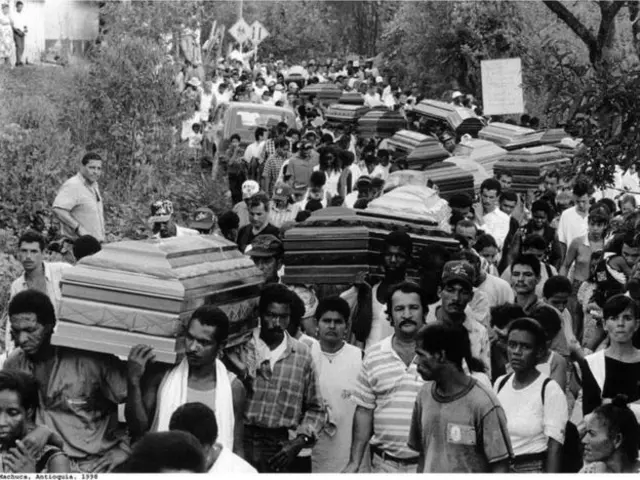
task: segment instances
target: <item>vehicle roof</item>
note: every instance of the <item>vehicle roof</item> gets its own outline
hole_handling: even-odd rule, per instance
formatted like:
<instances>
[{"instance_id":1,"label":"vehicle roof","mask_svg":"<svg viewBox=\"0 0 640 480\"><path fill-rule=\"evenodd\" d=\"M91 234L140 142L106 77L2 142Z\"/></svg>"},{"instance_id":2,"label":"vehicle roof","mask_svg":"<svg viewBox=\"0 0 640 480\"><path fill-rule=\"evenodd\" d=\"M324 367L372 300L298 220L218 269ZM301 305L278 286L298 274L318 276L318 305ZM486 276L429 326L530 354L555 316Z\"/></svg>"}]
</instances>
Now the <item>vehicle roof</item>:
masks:
<instances>
[{"instance_id":1,"label":"vehicle roof","mask_svg":"<svg viewBox=\"0 0 640 480\"><path fill-rule=\"evenodd\" d=\"M260 111L264 111L283 114L287 114L294 115L294 113L289 109L282 107L268 105L264 105L247 102L231 102L229 105L229 110L239 110Z\"/></svg>"}]
</instances>

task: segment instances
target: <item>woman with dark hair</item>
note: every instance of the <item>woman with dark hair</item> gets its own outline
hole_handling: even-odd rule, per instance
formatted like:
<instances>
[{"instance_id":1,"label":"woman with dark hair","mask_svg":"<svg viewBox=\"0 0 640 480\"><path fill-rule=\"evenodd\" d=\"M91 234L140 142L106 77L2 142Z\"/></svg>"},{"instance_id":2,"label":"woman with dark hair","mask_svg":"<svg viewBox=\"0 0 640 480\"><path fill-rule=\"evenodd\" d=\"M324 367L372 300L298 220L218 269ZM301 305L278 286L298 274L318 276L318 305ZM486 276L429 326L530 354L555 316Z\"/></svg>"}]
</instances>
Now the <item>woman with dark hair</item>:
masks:
<instances>
[{"instance_id":1,"label":"woman with dark hair","mask_svg":"<svg viewBox=\"0 0 640 480\"><path fill-rule=\"evenodd\" d=\"M507 472L510 458L512 454L505 414L495 394L487 387L464 372L463 361L472 371L483 367L482 362L472 357L468 331L462 326L437 322L421 327L416 339L417 371L426 382L420 391L416 400L411 421L408 445L419 454L418 473L472 473Z\"/></svg>"},{"instance_id":2,"label":"woman with dark hair","mask_svg":"<svg viewBox=\"0 0 640 480\"><path fill-rule=\"evenodd\" d=\"M565 428L568 418L568 408L564 393L556 381L539 371L537 367L547 350L547 335L541 325L533 319L524 317L511 322L508 328L507 349L510 367L513 372L497 379L494 385L494 389L501 404L505 411L509 427L509 433L515 457L510 469L514 473L560 473L562 468L562 452Z\"/></svg>"},{"instance_id":3,"label":"woman with dark hair","mask_svg":"<svg viewBox=\"0 0 640 480\"><path fill-rule=\"evenodd\" d=\"M622 294L612 296L606 302L603 309L604 327L607 334L609 343L608 347L588 356L581 365L583 372L583 414L587 415L604 403L620 394L626 395L630 403L629 406L636 416L640 416L640 405L636 403L640 398L640 350L633 346L633 337L640 325L638 307L634 300Z\"/></svg>"},{"instance_id":4,"label":"woman with dark hair","mask_svg":"<svg viewBox=\"0 0 640 480\"><path fill-rule=\"evenodd\" d=\"M326 179L325 190L331 197L338 195L339 191L339 183L342 171L342 167L340 157L337 150L333 148L326 148L321 151L319 161L319 165L313 169L324 173Z\"/></svg>"},{"instance_id":5,"label":"woman with dark hair","mask_svg":"<svg viewBox=\"0 0 640 480\"><path fill-rule=\"evenodd\" d=\"M37 382L32 376L24 372L3 370L0 374L0 471L18 473L65 473L71 471L69 460L60 449L51 445L46 445L35 454L27 449L23 442L26 435L35 428L35 413L39 405L39 398Z\"/></svg>"},{"instance_id":6,"label":"woman with dark hair","mask_svg":"<svg viewBox=\"0 0 640 480\"><path fill-rule=\"evenodd\" d=\"M609 403L596 408L593 413L586 421L586 433L582 439L585 465L579 473L640 473L640 466L638 462L638 451L640 447L640 427L634 414L627 405L627 398L623 395L618 395Z\"/></svg>"}]
</instances>

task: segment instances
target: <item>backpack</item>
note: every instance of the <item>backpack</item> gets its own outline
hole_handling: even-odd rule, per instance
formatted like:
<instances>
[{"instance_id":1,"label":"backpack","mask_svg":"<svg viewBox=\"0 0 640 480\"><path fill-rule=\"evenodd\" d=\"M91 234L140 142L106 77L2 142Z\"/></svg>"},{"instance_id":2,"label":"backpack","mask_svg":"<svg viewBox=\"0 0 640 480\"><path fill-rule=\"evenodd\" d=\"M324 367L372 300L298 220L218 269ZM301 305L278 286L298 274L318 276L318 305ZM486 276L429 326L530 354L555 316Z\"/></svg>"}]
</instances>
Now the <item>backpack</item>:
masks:
<instances>
[{"instance_id":1,"label":"backpack","mask_svg":"<svg viewBox=\"0 0 640 480\"><path fill-rule=\"evenodd\" d=\"M565 427L565 438L562 451L562 468L561 473L575 473L579 472L583 465L582 456L582 446L580 436L576 425L568 420ZM541 393L542 406L544 404L546 387L553 380L548 377L543 382ZM497 393L499 393L507 382L513 375L512 373L505 376L498 385Z\"/></svg>"}]
</instances>

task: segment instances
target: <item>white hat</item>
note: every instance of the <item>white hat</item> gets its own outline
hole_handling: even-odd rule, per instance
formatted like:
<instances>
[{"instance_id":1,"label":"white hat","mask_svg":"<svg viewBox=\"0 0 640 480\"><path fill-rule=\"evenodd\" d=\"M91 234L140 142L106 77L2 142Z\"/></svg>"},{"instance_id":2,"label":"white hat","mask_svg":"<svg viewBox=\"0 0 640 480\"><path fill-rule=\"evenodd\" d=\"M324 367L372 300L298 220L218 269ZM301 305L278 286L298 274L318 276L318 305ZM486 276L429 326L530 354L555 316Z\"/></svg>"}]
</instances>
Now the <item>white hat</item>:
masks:
<instances>
[{"instance_id":1,"label":"white hat","mask_svg":"<svg viewBox=\"0 0 640 480\"><path fill-rule=\"evenodd\" d=\"M464 95L459 91L454 91L452 95L452 99L455 99L462 96Z\"/></svg>"},{"instance_id":2,"label":"white hat","mask_svg":"<svg viewBox=\"0 0 640 480\"><path fill-rule=\"evenodd\" d=\"M243 199L249 198L259 192L260 190L259 184L253 180L246 180L242 185L242 193Z\"/></svg>"},{"instance_id":3,"label":"white hat","mask_svg":"<svg viewBox=\"0 0 640 480\"><path fill-rule=\"evenodd\" d=\"M377 76L375 80L376 84L381 83L385 82L384 81L382 77L381 76Z\"/></svg>"},{"instance_id":4,"label":"white hat","mask_svg":"<svg viewBox=\"0 0 640 480\"><path fill-rule=\"evenodd\" d=\"M187 85L190 85L196 87L200 87L201 85L201 81L196 77L192 77L187 83Z\"/></svg>"}]
</instances>

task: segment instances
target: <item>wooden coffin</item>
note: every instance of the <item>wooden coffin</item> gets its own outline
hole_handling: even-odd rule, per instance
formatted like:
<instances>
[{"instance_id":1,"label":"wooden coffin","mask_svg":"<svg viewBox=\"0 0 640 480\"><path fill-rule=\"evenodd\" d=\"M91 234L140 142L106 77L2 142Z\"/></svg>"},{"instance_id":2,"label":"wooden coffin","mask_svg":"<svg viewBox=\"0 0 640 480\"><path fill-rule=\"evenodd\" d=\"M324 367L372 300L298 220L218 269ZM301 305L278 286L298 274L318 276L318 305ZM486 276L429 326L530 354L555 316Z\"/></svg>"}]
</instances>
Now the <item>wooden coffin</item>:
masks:
<instances>
[{"instance_id":1,"label":"wooden coffin","mask_svg":"<svg viewBox=\"0 0 640 480\"><path fill-rule=\"evenodd\" d=\"M469 134L473 137L477 137L478 133L485 125L482 119L475 114L472 110L436 100L424 100L414 107L413 112L417 114L438 122L445 123L458 135Z\"/></svg>"},{"instance_id":2,"label":"wooden coffin","mask_svg":"<svg viewBox=\"0 0 640 480\"><path fill-rule=\"evenodd\" d=\"M406 128L406 120L400 112L388 110L386 107L376 107L368 112L358 120L358 135L364 138L374 138L372 137L387 138L391 137L398 131Z\"/></svg>"},{"instance_id":3,"label":"wooden coffin","mask_svg":"<svg viewBox=\"0 0 640 480\"><path fill-rule=\"evenodd\" d=\"M541 133L529 128L503 123L491 123L478 132L478 137L495 143L506 150L513 150L530 146L540 145Z\"/></svg>"},{"instance_id":4,"label":"wooden coffin","mask_svg":"<svg viewBox=\"0 0 640 480\"><path fill-rule=\"evenodd\" d=\"M463 170L450 162L443 161L434 164L428 167L424 170L429 180L438 187L440 197L449 200L453 195L461 193L467 194L474 199L474 179L472 174Z\"/></svg>"},{"instance_id":5,"label":"wooden coffin","mask_svg":"<svg viewBox=\"0 0 640 480\"><path fill-rule=\"evenodd\" d=\"M352 105L364 105L365 101L363 95L357 92L343 92L343 93L339 100L339 104Z\"/></svg>"},{"instance_id":6,"label":"wooden coffin","mask_svg":"<svg viewBox=\"0 0 640 480\"><path fill-rule=\"evenodd\" d=\"M473 139L461 142L457 144L453 153L456 156L465 156L481 165L487 172L491 176L493 176L494 165L499 161L507 158L507 151L491 141L479 139Z\"/></svg>"},{"instance_id":7,"label":"wooden coffin","mask_svg":"<svg viewBox=\"0 0 640 480\"><path fill-rule=\"evenodd\" d=\"M328 83L319 83L307 85L300 91L300 95L304 97L316 96L317 99L321 102L333 103L338 101L341 97L343 93L342 89L334 83L326 82Z\"/></svg>"},{"instance_id":8,"label":"wooden coffin","mask_svg":"<svg viewBox=\"0 0 640 480\"><path fill-rule=\"evenodd\" d=\"M434 163L439 162L449 157L449 153L439 141L432 137L430 140L423 142L410 153L407 157L407 161L410 169L415 170L423 170Z\"/></svg>"},{"instance_id":9,"label":"wooden coffin","mask_svg":"<svg viewBox=\"0 0 640 480\"><path fill-rule=\"evenodd\" d=\"M524 193L528 191L537 189L541 178L545 172L551 169L558 169L561 173L570 167L571 160L563 154L559 149L551 146L538 146L536 147L526 148L511 152L507 158L495 164L494 171L496 175L505 170L510 171L513 175L512 189L517 192Z\"/></svg>"},{"instance_id":10,"label":"wooden coffin","mask_svg":"<svg viewBox=\"0 0 640 480\"><path fill-rule=\"evenodd\" d=\"M562 128L556 128L554 129L548 129L543 131L540 142L543 145L554 145L561 142L565 138L569 136L567 132Z\"/></svg>"},{"instance_id":11,"label":"wooden coffin","mask_svg":"<svg viewBox=\"0 0 640 480\"><path fill-rule=\"evenodd\" d=\"M61 283L61 298L58 327L53 337L53 344L126 356L130 348L139 343L147 343L155 348L157 361L174 363L183 352L182 329L195 309L204 304L215 304L228 314L230 321L229 347L242 343L257 325L257 306L263 276L250 259L239 252L236 245L217 235L177 237L157 240L125 241L105 245L102 251L84 259L64 273Z\"/></svg>"},{"instance_id":12,"label":"wooden coffin","mask_svg":"<svg viewBox=\"0 0 640 480\"><path fill-rule=\"evenodd\" d=\"M453 250L459 248L458 242L436 227L433 222L422 222L418 219L413 219L353 210L341 207L330 207L313 213L306 221L299 223L285 233L284 241L285 247L285 271L283 282L287 284L352 284L361 273L378 276L383 274L380 264L380 256L386 235L392 231L403 228L410 234L414 241L414 258L418 258L422 248L431 243L438 243ZM411 271L409 276L416 277L416 271Z\"/></svg>"},{"instance_id":13,"label":"wooden coffin","mask_svg":"<svg viewBox=\"0 0 640 480\"><path fill-rule=\"evenodd\" d=\"M338 103L330 106L327 110L325 117L327 122L341 124L356 124L358 120L370 110L369 108L362 105L348 104L350 105Z\"/></svg>"},{"instance_id":14,"label":"wooden coffin","mask_svg":"<svg viewBox=\"0 0 640 480\"><path fill-rule=\"evenodd\" d=\"M391 137L388 140L388 147L390 151L398 154L407 155L418 147L424 144L429 144L436 140L434 137L417 132L403 129L397 132Z\"/></svg>"}]
</instances>

